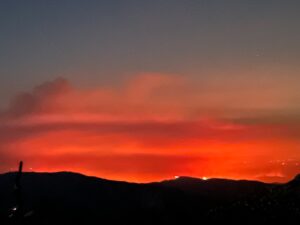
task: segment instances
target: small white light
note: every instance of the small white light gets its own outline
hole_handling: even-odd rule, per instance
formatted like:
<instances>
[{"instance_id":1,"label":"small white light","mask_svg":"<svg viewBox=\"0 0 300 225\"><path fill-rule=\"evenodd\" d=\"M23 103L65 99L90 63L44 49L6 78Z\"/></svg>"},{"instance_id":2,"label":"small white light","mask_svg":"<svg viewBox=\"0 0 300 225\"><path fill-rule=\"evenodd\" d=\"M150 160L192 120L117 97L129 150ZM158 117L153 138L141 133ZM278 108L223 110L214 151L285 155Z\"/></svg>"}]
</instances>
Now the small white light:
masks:
<instances>
[{"instance_id":1,"label":"small white light","mask_svg":"<svg viewBox=\"0 0 300 225\"><path fill-rule=\"evenodd\" d=\"M208 178L204 176L203 178L202 176L202 180L208 180Z\"/></svg>"},{"instance_id":2,"label":"small white light","mask_svg":"<svg viewBox=\"0 0 300 225\"><path fill-rule=\"evenodd\" d=\"M178 179L180 177L178 176L174 176L175 179Z\"/></svg>"}]
</instances>

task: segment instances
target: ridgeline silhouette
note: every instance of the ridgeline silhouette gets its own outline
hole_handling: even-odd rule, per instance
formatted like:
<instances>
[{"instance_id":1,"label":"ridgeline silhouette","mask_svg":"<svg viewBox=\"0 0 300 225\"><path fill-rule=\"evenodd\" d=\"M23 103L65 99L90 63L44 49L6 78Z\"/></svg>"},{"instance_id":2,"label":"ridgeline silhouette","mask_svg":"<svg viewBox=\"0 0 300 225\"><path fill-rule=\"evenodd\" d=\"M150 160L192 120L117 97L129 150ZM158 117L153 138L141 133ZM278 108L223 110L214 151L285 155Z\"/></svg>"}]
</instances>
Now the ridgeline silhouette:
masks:
<instances>
[{"instance_id":1,"label":"ridgeline silhouette","mask_svg":"<svg viewBox=\"0 0 300 225\"><path fill-rule=\"evenodd\" d=\"M0 174L0 220L2 224L60 225L99 224L129 224L133 225L150 224L209 224L213 223L248 224L268 224L272 223L295 224L300 220L300 187L299 176L285 184L268 184L256 181L238 181L222 179L213 179L205 180L187 177L180 177L174 180L145 184L140 184L106 180L101 178L89 177L79 174L67 172L51 173L22 173L22 164L20 164L19 173ZM11 219L7 213L10 209L15 209ZM17 191L11 190L15 182ZM35 209L35 214L30 210Z\"/></svg>"}]
</instances>

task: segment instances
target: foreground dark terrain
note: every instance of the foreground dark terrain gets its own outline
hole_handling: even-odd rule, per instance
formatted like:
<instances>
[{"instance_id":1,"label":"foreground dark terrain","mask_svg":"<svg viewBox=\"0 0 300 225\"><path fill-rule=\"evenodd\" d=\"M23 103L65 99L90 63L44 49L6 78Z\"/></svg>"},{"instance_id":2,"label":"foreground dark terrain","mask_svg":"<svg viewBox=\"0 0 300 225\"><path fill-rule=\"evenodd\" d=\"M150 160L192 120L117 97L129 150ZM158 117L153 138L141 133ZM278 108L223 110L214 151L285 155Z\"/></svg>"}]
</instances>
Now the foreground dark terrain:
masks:
<instances>
[{"instance_id":1,"label":"foreground dark terrain","mask_svg":"<svg viewBox=\"0 0 300 225\"><path fill-rule=\"evenodd\" d=\"M85 224L202 224L220 223L239 224L268 224L272 223L291 224L300 224L300 181L299 177L286 184L268 184L252 181L239 181L216 179L204 180L186 177L181 177L177 179L158 183L144 184L136 184L112 181L65 172L59 173L25 173L22 179L22 189L24 205L24 213L33 211L24 219L23 223L36 225ZM10 224L14 222L8 218L10 209L16 204L13 189L16 173L0 174L0 218L1 224Z\"/></svg>"}]
</instances>

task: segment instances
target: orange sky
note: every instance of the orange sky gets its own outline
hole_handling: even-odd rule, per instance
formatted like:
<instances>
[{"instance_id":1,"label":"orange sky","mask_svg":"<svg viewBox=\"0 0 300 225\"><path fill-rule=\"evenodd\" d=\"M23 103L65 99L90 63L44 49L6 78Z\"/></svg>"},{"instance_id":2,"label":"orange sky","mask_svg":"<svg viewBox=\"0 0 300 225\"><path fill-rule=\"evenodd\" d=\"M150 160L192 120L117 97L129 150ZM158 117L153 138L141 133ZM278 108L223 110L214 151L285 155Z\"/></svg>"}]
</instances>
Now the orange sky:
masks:
<instances>
[{"instance_id":1,"label":"orange sky","mask_svg":"<svg viewBox=\"0 0 300 225\"><path fill-rule=\"evenodd\" d=\"M0 173L16 169L19 160L23 160L26 171L55 171L68 170L113 179L141 182L168 179L181 175L200 177L220 177L285 182L300 172L300 94L299 89L300 75L300 25L300 1L245 0L241 1L184 1L180 0L164 1L67 1L0 1L0 19Z\"/></svg>"},{"instance_id":2,"label":"orange sky","mask_svg":"<svg viewBox=\"0 0 300 225\"><path fill-rule=\"evenodd\" d=\"M281 108L288 108L284 96L279 97L276 93L258 89L254 91L251 87L235 92L224 92L213 85L202 87L186 80L182 76L163 74L140 74L120 85L113 87L97 87L86 89L74 87L69 81L60 78L37 86L31 91L18 94L0 116L0 171L5 172L16 168L17 160L24 160L26 171L72 171L112 179L140 182L146 182L167 179L182 175L200 177L223 177L237 179L255 179L271 182L277 181L282 182L290 179L299 172L300 154L299 148L300 124L296 117L282 113Z\"/></svg>"}]
</instances>

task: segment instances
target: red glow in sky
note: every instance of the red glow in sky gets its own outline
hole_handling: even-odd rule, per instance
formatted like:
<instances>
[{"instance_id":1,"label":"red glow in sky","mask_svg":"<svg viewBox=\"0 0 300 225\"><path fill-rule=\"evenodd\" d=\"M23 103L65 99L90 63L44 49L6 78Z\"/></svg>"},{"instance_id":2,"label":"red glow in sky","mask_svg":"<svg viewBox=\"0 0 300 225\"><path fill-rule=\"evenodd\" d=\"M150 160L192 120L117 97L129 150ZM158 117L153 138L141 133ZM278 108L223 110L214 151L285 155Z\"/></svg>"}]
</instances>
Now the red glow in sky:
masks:
<instances>
[{"instance_id":1,"label":"red glow in sky","mask_svg":"<svg viewBox=\"0 0 300 225\"><path fill-rule=\"evenodd\" d=\"M161 74L141 74L119 86L113 87L77 88L71 85L69 81L60 79L45 83L28 92L17 95L6 110L1 113L0 140L0 171L5 172L14 168L19 160L25 160L26 170L43 171L72 171L112 179L140 182L145 182L172 178L179 175L202 177L222 177L238 179L256 179L270 182L277 181L286 181L299 172L300 154L299 150L300 124L294 117L287 118L277 113L268 113L286 103L283 99L278 99L276 95L259 90L254 94L246 90L235 93L220 94L212 87L206 87L205 92L181 76ZM254 106L264 106L265 112L258 111ZM259 94L264 98L257 98Z\"/></svg>"}]
</instances>

